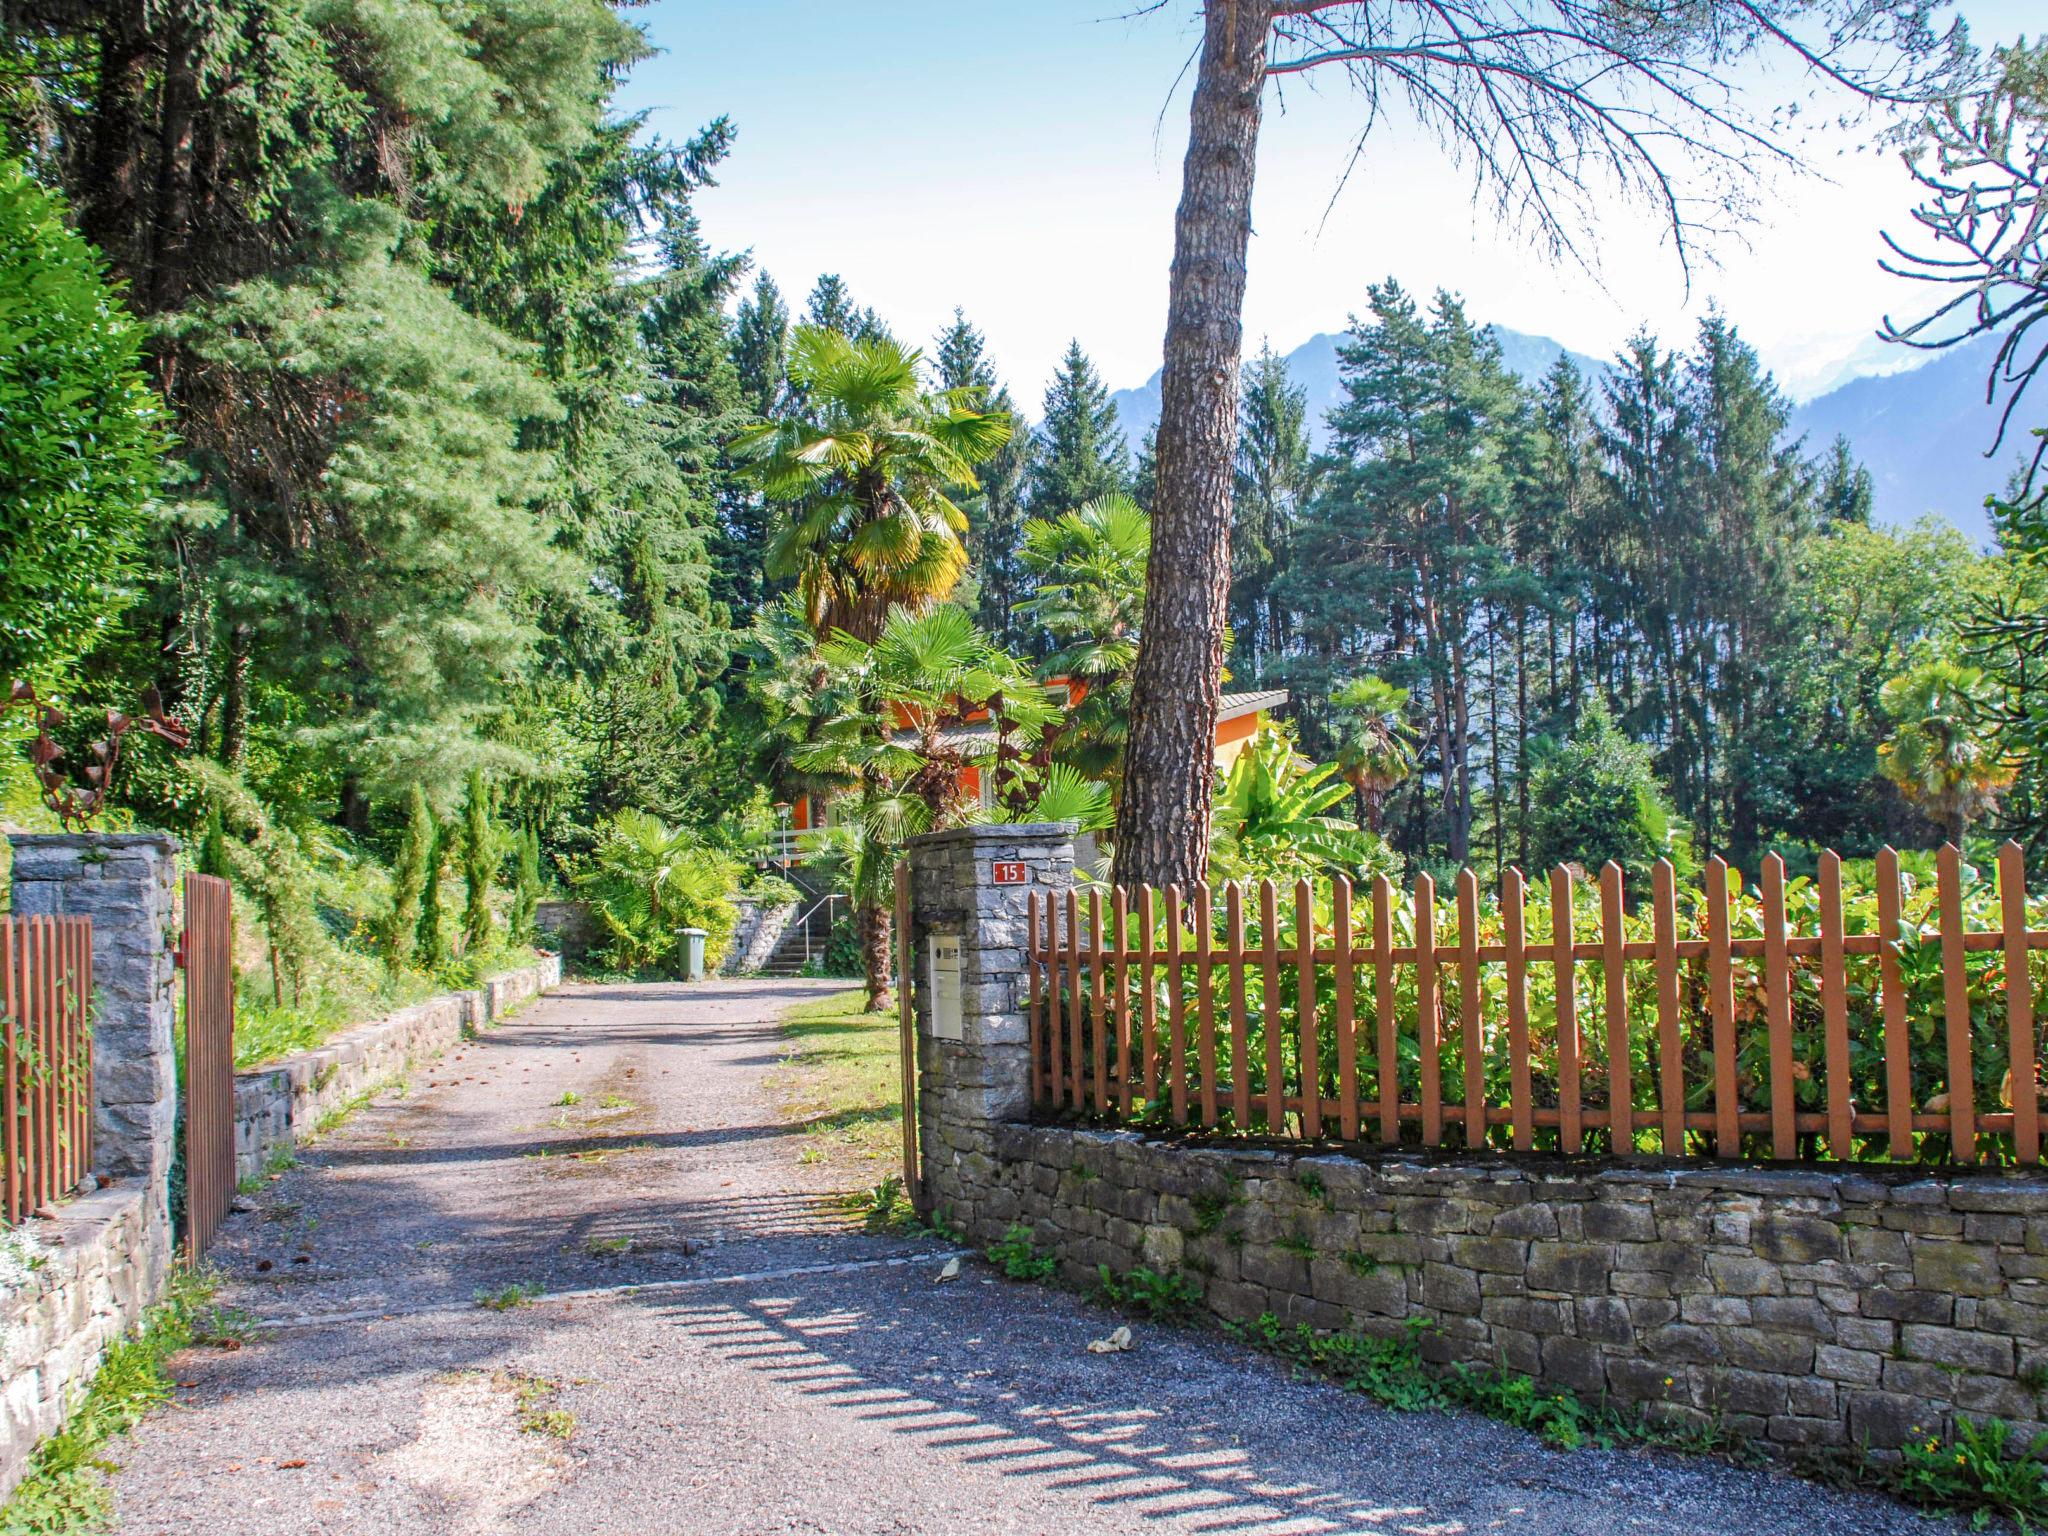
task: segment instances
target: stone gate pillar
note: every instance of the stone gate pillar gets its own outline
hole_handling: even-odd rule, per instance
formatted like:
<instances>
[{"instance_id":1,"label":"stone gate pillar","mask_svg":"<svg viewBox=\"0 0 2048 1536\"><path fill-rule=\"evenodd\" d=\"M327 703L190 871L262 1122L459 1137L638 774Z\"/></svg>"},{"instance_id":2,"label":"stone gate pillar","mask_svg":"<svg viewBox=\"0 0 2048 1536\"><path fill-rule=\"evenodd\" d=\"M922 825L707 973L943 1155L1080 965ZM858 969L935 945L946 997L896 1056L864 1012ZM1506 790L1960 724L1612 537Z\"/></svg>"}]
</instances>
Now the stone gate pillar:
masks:
<instances>
[{"instance_id":1,"label":"stone gate pillar","mask_svg":"<svg viewBox=\"0 0 2048 1536\"><path fill-rule=\"evenodd\" d=\"M151 833L12 835L12 908L17 915L89 916L93 924L94 1171L118 1178L145 1178L168 1188L175 1132L173 872L177 843L166 835Z\"/></svg>"},{"instance_id":2,"label":"stone gate pillar","mask_svg":"<svg viewBox=\"0 0 2048 1536\"><path fill-rule=\"evenodd\" d=\"M1073 885L1075 827L1070 823L964 827L910 838L912 979L920 1076L918 1119L923 1209L950 1212L955 1222L973 1227L973 1200L990 1186L994 1127L1027 1118L1030 1110L1026 897Z\"/></svg>"}]
</instances>

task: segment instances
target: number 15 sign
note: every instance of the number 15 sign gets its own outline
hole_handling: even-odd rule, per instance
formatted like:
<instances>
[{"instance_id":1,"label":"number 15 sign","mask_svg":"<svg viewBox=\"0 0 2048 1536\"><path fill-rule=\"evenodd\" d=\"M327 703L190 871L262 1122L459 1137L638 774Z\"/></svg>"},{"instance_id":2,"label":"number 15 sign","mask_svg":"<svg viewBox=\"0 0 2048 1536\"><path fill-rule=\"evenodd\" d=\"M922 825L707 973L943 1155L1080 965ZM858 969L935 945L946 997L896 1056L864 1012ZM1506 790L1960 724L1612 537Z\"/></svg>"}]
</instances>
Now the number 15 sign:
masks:
<instances>
[{"instance_id":1,"label":"number 15 sign","mask_svg":"<svg viewBox=\"0 0 2048 1536\"><path fill-rule=\"evenodd\" d=\"M995 861L991 863L992 883L998 886L1030 883L1028 867L1023 861Z\"/></svg>"}]
</instances>

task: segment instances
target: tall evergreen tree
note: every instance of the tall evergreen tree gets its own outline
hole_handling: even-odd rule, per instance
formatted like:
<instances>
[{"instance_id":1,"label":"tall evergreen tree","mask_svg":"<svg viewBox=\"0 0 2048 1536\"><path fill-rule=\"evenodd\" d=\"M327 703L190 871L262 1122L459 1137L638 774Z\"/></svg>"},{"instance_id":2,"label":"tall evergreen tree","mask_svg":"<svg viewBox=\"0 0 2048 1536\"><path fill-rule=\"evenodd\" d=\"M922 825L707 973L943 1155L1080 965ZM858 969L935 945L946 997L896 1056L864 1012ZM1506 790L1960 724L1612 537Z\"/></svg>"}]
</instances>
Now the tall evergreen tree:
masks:
<instances>
[{"instance_id":1,"label":"tall evergreen tree","mask_svg":"<svg viewBox=\"0 0 2048 1536\"><path fill-rule=\"evenodd\" d=\"M752 294L741 301L736 311L732 353L744 400L755 417L765 419L780 411L787 386L787 356L790 316L779 289L766 271L758 274Z\"/></svg>"},{"instance_id":2,"label":"tall evergreen tree","mask_svg":"<svg viewBox=\"0 0 2048 1536\"><path fill-rule=\"evenodd\" d=\"M1007 387L999 382L987 356L984 336L956 307L953 322L939 334L936 349L937 378L942 390L967 392L968 403L1010 420L1010 438L976 469L979 491L965 506L969 520L968 551L976 591L975 616L980 627L1004 647L1021 647L1028 639L1014 610L1031 594L1031 573L1021 557L1025 520L1024 495L1034 444L1028 425L1016 409Z\"/></svg>"},{"instance_id":3,"label":"tall evergreen tree","mask_svg":"<svg viewBox=\"0 0 2048 1536\"><path fill-rule=\"evenodd\" d=\"M1127 489L1130 475L1128 444L1118 426L1116 409L1092 364L1076 340L1071 343L1047 391L1030 478L1029 512L1036 519L1053 519L1088 502Z\"/></svg>"},{"instance_id":4,"label":"tall evergreen tree","mask_svg":"<svg viewBox=\"0 0 2048 1536\"><path fill-rule=\"evenodd\" d=\"M1306 389L1293 383L1285 360L1264 342L1258 356L1246 366L1240 397L1240 431L1233 507L1231 621L1234 635L1233 668L1258 679L1287 647L1290 628L1286 608L1273 594L1274 579L1286 567L1292 527L1310 487L1311 453L1307 428Z\"/></svg>"}]
</instances>

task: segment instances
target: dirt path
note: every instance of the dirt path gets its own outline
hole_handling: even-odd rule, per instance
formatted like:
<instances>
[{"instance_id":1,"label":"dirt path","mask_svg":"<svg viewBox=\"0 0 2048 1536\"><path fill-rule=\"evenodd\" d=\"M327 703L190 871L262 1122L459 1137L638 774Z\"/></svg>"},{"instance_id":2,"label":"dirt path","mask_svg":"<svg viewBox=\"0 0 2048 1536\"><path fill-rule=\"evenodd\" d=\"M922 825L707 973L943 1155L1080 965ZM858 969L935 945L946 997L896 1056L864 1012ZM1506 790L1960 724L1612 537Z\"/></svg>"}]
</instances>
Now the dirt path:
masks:
<instances>
[{"instance_id":1,"label":"dirt path","mask_svg":"<svg viewBox=\"0 0 2048 1536\"><path fill-rule=\"evenodd\" d=\"M1906 1510L1764 1473L1634 1453L1559 1454L1484 1419L1388 1413L1206 1334L1141 1328L1135 1352L1102 1358L1084 1352L1114 1321L1070 1295L1003 1282L972 1261L956 1283L935 1286L943 1244L869 1238L849 1228L822 1170L802 1166L760 1083L780 1055L775 1015L833 983L741 983L568 987L425 1073L411 1094L374 1103L230 1221L218 1252L232 1301L266 1325L238 1352L196 1350L179 1360L180 1398L118 1446L117 1504L127 1533L626 1536L821 1533L1404 1532L1924 1533L1937 1528ZM535 1303L490 1311L474 1298L510 1287L539 1287Z\"/></svg>"}]
</instances>

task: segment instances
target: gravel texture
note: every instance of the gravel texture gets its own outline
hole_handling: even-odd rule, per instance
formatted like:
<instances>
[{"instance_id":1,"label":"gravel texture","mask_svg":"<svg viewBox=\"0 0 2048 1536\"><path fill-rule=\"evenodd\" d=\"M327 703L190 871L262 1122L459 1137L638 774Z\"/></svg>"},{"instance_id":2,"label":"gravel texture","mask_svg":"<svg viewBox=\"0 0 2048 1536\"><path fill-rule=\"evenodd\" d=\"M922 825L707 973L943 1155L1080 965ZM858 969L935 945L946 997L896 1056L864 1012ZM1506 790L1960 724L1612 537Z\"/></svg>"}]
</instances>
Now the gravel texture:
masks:
<instances>
[{"instance_id":1,"label":"gravel texture","mask_svg":"<svg viewBox=\"0 0 2048 1536\"><path fill-rule=\"evenodd\" d=\"M1387 1412L1206 1333L1138 1326L1132 1352L1087 1354L1117 1320L1071 1295L1000 1280L976 1260L943 1285L944 1243L864 1237L832 1198L843 1176L796 1162L797 1141L760 1088L780 1054L779 1010L832 984L735 981L684 986L571 985L420 1074L410 1095L379 1099L231 1218L217 1250L229 1300L265 1323L241 1350L197 1349L178 1359L179 1399L117 1447L120 1527L130 1533L534 1533L538 1536L800 1533L1396 1532L1411 1536L1474 1532L1920 1533L1952 1528L1886 1502L1710 1461L1620 1451L1563 1454L1484 1418ZM474 1298L513 1285L542 1288L534 1303L491 1311Z\"/></svg>"}]
</instances>

